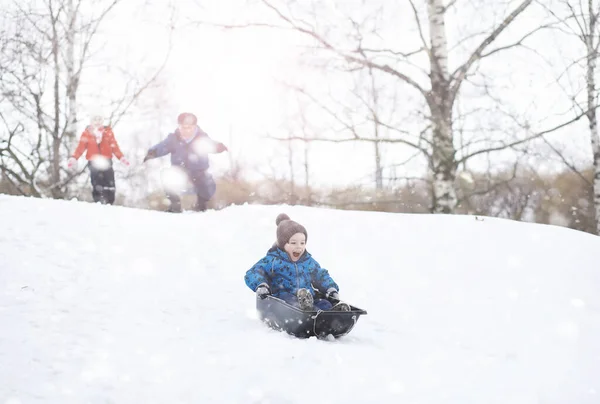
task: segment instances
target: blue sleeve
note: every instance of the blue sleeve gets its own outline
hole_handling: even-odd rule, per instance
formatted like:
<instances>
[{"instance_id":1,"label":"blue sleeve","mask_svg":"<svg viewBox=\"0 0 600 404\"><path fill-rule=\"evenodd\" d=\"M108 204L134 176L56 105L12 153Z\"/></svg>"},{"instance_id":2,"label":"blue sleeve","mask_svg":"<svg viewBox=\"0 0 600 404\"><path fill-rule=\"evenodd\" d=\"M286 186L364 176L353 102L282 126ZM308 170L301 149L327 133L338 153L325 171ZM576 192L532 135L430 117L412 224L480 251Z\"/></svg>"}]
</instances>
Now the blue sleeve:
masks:
<instances>
[{"instance_id":1,"label":"blue sleeve","mask_svg":"<svg viewBox=\"0 0 600 404\"><path fill-rule=\"evenodd\" d=\"M265 283L270 286L270 278L267 272L267 268L271 266L272 262L272 258L266 256L259 261L251 268L246 272L245 278L245 282L248 287L254 292L260 283Z\"/></svg>"},{"instance_id":2,"label":"blue sleeve","mask_svg":"<svg viewBox=\"0 0 600 404\"><path fill-rule=\"evenodd\" d=\"M331 277L326 269L321 267L317 261L313 260L310 268L311 276L311 280L314 287L318 289L321 293L325 294L329 288L334 288L339 292L339 287Z\"/></svg>"},{"instance_id":3,"label":"blue sleeve","mask_svg":"<svg viewBox=\"0 0 600 404\"><path fill-rule=\"evenodd\" d=\"M159 143L153 146L149 149L149 152L154 152L156 157L161 157L166 155L172 152L172 148L173 140L172 142L173 135L169 134L166 139Z\"/></svg>"}]
</instances>

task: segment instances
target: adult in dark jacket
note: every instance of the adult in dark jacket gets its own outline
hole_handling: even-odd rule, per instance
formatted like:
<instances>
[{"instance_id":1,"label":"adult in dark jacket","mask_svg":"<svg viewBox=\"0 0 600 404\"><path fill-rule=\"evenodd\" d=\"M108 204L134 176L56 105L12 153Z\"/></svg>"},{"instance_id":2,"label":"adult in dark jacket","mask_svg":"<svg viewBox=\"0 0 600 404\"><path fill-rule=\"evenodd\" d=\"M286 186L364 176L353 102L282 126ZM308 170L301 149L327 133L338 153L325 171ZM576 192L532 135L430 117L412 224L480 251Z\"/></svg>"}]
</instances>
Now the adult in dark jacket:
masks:
<instances>
[{"instance_id":1,"label":"adult in dark jacket","mask_svg":"<svg viewBox=\"0 0 600 404\"><path fill-rule=\"evenodd\" d=\"M185 174L188 180L193 186L197 199L193 210L204 211L207 207L207 203L212 197L216 190L216 185L212 176L208 171L209 165L209 154L221 153L228 150L224 144L213 140L197 125L197 117L191 113L183 113L178 116L178 127L174 132L169 134L166 139L149 149L144 161L170 154L171 166L180 168ZM181 206L180 191L166 185L165 190L171 204L168 210L172 212L182 212Z\"/></svg>"},{"instance_id":2,"label":"adult in dark jacket","mask_svg":"<svg viewBox=\"0 0 600 404\"><path fill-rule=\"evenodd\" d=\"M330 301L326 299L320 299L314 300L315 289L325 296L334 298L339 300L338 286L328 273L306 250L307 232L304 226L290 219L288 215L282 213L276 217L277 231L277 241L262 259L246 272L245 283L252 290L256 292L260 298L270 294L304 310L311 310L315 308L319 310L338 310L349 311L350 307L346 303L340 302L333 307Z\"/></svg>"}]
</instances>

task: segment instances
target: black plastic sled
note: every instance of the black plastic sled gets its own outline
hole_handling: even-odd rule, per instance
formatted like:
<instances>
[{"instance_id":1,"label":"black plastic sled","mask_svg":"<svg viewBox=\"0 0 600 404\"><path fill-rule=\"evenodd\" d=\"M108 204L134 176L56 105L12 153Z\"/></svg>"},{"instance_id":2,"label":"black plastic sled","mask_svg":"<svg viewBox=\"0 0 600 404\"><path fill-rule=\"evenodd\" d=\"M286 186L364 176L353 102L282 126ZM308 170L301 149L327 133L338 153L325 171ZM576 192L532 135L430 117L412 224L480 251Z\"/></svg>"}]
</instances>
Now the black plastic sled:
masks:
<instances>
[{"instance_id":1,"label":"black plastic sled","mask_svg":"<svg viewBox=\"0 0 600 404\"><path fill-rule=\"evenodd\" d=\"M361 315L367 315L366 311L351 305L351 311L303 311L299 308L293 306L278 298L269 295L263 299L257 297L257 308L261 320L275 330L282 331L299 338L307 338L315 336L321 339L326 338L330 335L336 338L346 335L353 329ZM334 305L338 300L329 299Z\"/></svg>"}]
</instances>

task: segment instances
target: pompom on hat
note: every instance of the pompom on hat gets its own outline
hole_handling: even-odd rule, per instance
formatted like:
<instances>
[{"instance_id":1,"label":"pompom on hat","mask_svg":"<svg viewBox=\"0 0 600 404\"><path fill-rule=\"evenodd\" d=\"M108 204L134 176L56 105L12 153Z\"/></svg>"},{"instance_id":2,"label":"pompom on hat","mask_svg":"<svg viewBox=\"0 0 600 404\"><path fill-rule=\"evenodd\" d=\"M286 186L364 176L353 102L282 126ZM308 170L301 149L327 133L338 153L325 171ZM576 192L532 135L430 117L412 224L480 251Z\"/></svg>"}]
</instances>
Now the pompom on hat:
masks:
<instances>
[{"instance_id":1,"label":"pompom on hat","mask_svg":"<svg viewBox=\"0 0 600 404\"><path fill-rule=\"evenodd\" d=\"M277 246L282 249L284 248L285 244L287 244L292 236L297 233L303 233L308 240L307 232L304 226L294 221L292 221L288 215L284 213L281 213L277 216L276 221L277 229L276 233L277 237Z\"/></svg>"}]
</instances>

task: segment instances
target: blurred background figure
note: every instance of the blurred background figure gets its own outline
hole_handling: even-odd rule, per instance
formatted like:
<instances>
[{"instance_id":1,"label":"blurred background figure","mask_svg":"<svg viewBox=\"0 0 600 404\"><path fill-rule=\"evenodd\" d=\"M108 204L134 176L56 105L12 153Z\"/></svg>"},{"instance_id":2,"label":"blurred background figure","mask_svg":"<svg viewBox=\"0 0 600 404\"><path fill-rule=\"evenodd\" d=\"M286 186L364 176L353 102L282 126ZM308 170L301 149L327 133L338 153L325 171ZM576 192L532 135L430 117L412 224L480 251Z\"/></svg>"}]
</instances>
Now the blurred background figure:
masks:
<instances>
[{"instance_id":1,"label":"blurred background figure","mask_svg":"<svg viewBox=\"0 0 600 404\"><path fill-rule=\"evenodd\" d=\"M113 204L115 200L116 185L112 159L113 155L128 167L130 164L125 158L118 145L111 127L103 125L103 117L99 115L92 115L90 123L83 132L77 147L67 163L68 168L72 169L76 167L78 158L86 151L86 157L88 167L90 171L90 177L92 188L92 194L94 202L99 202L103 204Z\"/></svg>"},{"instance_id":2,"label":"blurred background figure","mask_svg":"<svg viewBox=\"0 0 600 404\"><path fill-rule=\"evenodd\" d=\"M171 169L163 173L162 180L166 195L170 202L169 212L178 213L182 211L180 194L190 184L196 195L196 202L193 208L196 211L206 211L208 202L216 191L216 184L208 169L210 164L208 154L221 153L228 150L225 145L210 138L197 124L197 118L194 114L186 112L180 114L177 119L178 125L177 129L168 135L166 139L149 149L143 161L171 154Z\"/></svg>"}]
</instances>

